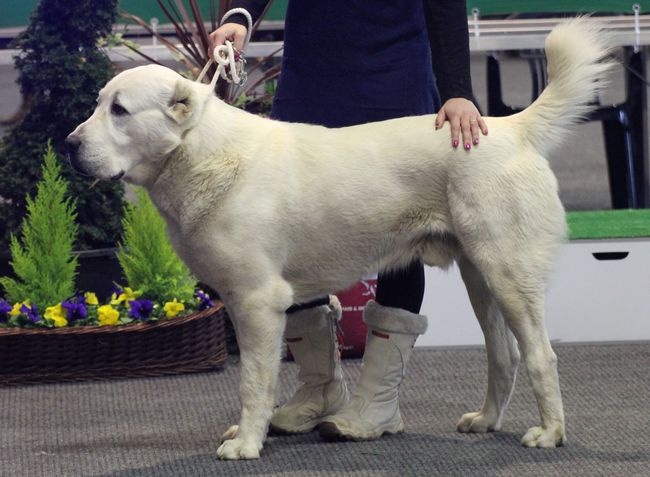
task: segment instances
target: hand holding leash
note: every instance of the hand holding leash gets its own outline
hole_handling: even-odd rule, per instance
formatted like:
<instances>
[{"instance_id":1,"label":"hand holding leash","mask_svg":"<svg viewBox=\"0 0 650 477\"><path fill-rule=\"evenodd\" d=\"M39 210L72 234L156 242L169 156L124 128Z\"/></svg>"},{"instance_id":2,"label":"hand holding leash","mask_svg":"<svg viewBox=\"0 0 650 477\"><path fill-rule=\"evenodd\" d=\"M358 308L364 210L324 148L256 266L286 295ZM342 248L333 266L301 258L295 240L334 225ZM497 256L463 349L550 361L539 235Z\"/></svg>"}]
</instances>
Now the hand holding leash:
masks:
<instances>
[{"instance_id":1,"label":"hand holding leash","mask_svg":"<svg viewBox=\"0 0 650 477\"><path fill-rule=\"evenodd\" d=\"M248 25L244 41L240 50L234 47L230 40L225 40L223 44L214 48L212 57L206 64L197 78L198 83L202 81L209 68L216 62L218 66L216 71L210 83L211 88L215 87L217 81L220 77L231 83L242 85L246 82L247 76L245 70L245 60L243 54L250 40L252 25L252 19L248 11L242 8L235 8L225 13L220 24L223 26L226 19L235 14L241 14L247 19ZM236 44L238 42L237 33L233 32Z\"/></svg>"}]
</instances>

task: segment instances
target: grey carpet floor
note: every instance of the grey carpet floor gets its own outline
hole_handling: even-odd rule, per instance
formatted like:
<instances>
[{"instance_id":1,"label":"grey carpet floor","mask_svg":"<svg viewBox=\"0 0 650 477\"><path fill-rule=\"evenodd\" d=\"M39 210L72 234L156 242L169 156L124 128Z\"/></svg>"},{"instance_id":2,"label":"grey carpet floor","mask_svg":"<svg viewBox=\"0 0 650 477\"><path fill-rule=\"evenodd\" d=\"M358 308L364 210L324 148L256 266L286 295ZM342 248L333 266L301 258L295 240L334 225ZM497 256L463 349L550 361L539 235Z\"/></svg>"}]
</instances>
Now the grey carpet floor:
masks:
<instances>
[{"instance_id":1,"label":"grey carpet floor","mask_svg":"<svg viewBox=\"0 0 650 477\"><path fill-rule=\"evenodd\" d=\"M502 431L485 435L467 435L454 432L455 423L462 413L475 410L481 404L486 380L486 359L482 349L433 350L415 349L401 393L402 412L408 428L404 434L364 443L323 443L315 432L303 435L270 437L259 461L221 462L214 456L218 435L237 418L239 404L237 394L238 365L233 357L222 371L186 376L89 383L0 388L0 475L5 476L305 476L432 476L439 475L480 476L567 475L650 476L650 342L619 345L557 346L568 433L567 446L553 450L525 449L518 442L527 428L538 423L537 410L526 373L520 370L517 386ZM282 363L280 399L287 399L296 384L297 366L292 363ZM359 376L360 361L346 361L345 374L351 383Z\"/></svg>"}]
</instances>

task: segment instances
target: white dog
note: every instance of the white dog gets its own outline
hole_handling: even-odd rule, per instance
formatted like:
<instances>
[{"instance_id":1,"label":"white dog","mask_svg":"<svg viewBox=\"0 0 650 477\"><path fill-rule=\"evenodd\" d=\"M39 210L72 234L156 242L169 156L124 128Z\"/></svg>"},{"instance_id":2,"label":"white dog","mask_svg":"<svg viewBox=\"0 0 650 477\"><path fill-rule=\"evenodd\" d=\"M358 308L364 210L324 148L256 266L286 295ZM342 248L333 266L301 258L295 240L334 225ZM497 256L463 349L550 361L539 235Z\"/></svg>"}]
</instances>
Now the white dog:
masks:
<instances>
[{"instance_id":1,"label":"white dog","mask_svg":"<svg viewBox=\"0 0 650 477\"><path fill-rule=\"evenodd\" d=\"M545 330L543 308L546 282L557 249L565 234L564 211L557 194L557 183L543 156L587 113L610 64L603 60L607 52L601 33L586 20L574 20L557 27L546 39L550 84L537 100L523 112L506 118L485 118L491 133L469 152L452 148L448 126L434 132L434 116L410 117L338 129L280 122L251 115L219 101L207 85L195 83L162 66L143 66L120 73L100 92L95 113L68 136L73 166L98 179L120 179L144 186L166 221L173 246L195 275L218 291L235 323L241 354L241 421L218 449L220 458L258 458L271 419L287 307L345 288L373 271L399 268L419 257L426 265L445 267L458 263L473 306L485 334L489 365L489 387L482 411L464 415L458 429L480 431L497 428L512 391L520 349L523 354L541 416L541 426L531 428L522 440L527 446L550 447L564 442L565 426L554 353Z\"/></svg>"}]
</instances>

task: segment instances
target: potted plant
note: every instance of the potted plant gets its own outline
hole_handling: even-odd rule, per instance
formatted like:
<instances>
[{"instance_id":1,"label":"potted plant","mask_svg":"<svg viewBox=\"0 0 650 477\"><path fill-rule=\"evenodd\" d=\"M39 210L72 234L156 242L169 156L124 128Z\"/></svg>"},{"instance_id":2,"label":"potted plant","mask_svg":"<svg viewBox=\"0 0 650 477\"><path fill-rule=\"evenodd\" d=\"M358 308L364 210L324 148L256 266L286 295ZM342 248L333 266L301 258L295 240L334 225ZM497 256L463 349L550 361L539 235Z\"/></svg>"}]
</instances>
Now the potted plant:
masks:
<instances>
[{"instance_id":1,"label":"potted plant","mask_svg":"<svg viewBox=\"0 0 650 477\"><path fill-rule=\"evenodd\" d=\"M106 302L100 301L92 290L75 291L77 259L72 250L77 232L75 202L68 197L68 182L63 178L53 149L48 146L43 167L43 179L38 183L35 197L26 199L28 213L22 223L20 238L11 236L12 265L16 278L2 277L0 281L5 295L0 302L0 384L8 384L168 374L205 370L221 365L226 358L222 303L213 302L207 294L196 288L196 283L185 266L174 253L165 234L164 224L145 192L138 191L138 203L127 205L123 220L124 230L119 256L127 281L125 286L114 284L114 292Z\"/></svg>"}]
</instances>

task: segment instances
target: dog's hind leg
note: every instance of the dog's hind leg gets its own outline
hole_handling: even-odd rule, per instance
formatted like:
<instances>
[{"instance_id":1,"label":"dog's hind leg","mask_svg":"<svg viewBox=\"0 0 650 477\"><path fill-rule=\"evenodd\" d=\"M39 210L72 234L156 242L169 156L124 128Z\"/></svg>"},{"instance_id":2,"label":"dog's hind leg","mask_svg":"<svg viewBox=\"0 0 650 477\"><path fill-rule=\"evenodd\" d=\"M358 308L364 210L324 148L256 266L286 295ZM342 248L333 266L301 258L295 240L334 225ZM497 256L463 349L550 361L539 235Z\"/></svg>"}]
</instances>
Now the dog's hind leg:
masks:
<instances>
[{"instance_id":1,"label":"dog's hind leg","mask_svg":"<svg viewBox=\"0 0 650 477\"><path fill-rule=\"evenodd\" d=\"M266 436L275 398L275 389L279 369L282 339L286 322L285 310L290 302L290 294L287 283L277 280L273 285L257 291L246 290L245 296L230 297L228 311L232 313L240 351L240 391L242 408L239 426L230 428L226 435L229 439L224 441L217 451L218 458L227 459L247 459L258 458Z\"/></svg>"},{"instance_id":2,"label":"dog's hind leg","mask_svg":"<svg viewBox=\"0 0 650 477\"><path fill-rule=\"evenodd\" d=\"M519 350L514 336L507 326L497 304L485 282L482 275L466 257L461 257L458 261L460 272L467 289L471 304L484 334L488 361L488 381L487 392L483 405L479 411L467 413L462 416L457 425L457 430L461 432L474 432L481 433L500 429L502 419L509 402L515 382L520 356Z\"/></svg>"},{"instance_id":3,"label":"dog's hind leg","mask_svg":"<svg viewBox=\"0 0 650 477\"><path fill-rule=\"evenodd\" d=\"M535 271L535 260L529 254L527 263L525 256L512 251L510 257L501 257L503 261L480 269L500 308L507 324L515 335L524 359L537 402L542 421L541 426L530 428L521 441L526 447L554 447L565 442L565 424L557 370L557 358L551 346L544 322L544 282ZM510 266L507 261L514 256L519 266Z\"/></svg>"}]
</instances>

